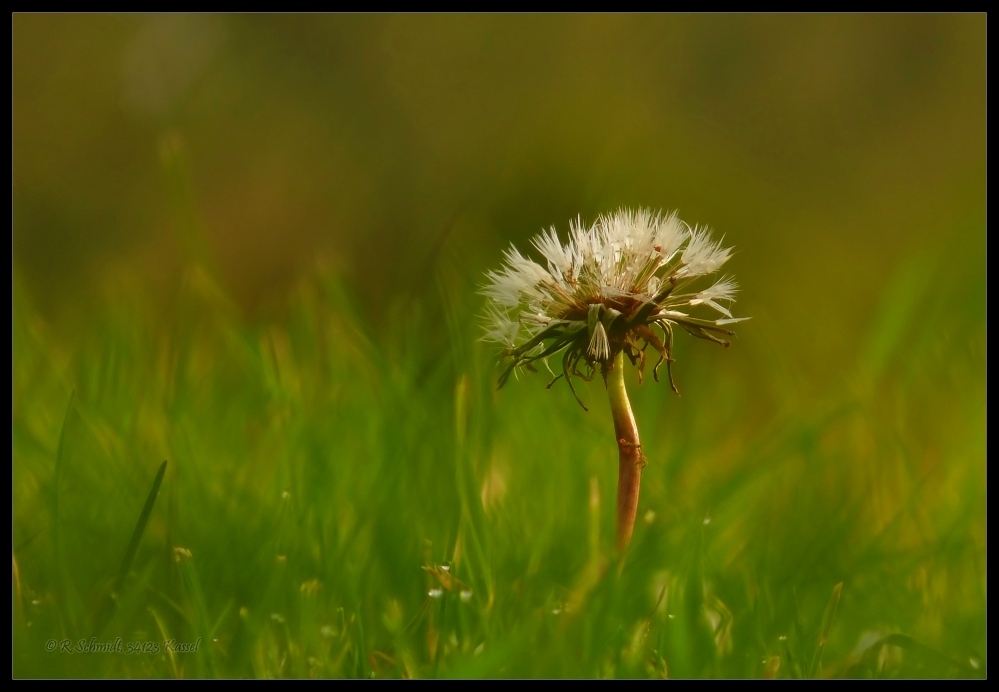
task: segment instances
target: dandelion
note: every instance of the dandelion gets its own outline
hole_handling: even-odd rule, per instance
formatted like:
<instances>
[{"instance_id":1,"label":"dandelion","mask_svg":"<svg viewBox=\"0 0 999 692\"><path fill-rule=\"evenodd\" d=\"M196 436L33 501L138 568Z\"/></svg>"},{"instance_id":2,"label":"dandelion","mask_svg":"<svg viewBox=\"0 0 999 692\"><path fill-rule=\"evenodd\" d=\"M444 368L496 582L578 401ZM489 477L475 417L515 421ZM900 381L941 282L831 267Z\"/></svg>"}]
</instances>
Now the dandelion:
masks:
<instances>
[{"instance_id":1,"label":"dandelion","mask_svg":"<svg viewBox=\"0 0 999 692\"><path fill-rule=\"evenodd\" d=\"M534 363L558 356L561 370L547 386L564 379L577 402L586 409L573 384L573 376L588 382L599 371L609 394L620 458L617 506L617 547L622 551L630 540L636 516L641 473L646 463L624 381L624 357L636 367L640 384L646 367L646 350L650 345L659 357L652 374L657 382L664 362L672 390L679 394L672 374L674 333L677 326L694 336L728 347L729 326L746 318L734 318L730 309L738 284L727 275L700 289L696 284L705 276L717 273L732 253L712 238L708 229L689 226L672 214L625 210L601 216L588 228L578 219L570 225L569 241L563 246L554 228L533 238L533 246L544 258L543 264L524 256L512 245L504 255L504 265L497 271L489 271L482 292L488 299L485 341L501 343L504 368L499 378L499 388L518 370L536 371Z\"/></svg>"}]
</instances>

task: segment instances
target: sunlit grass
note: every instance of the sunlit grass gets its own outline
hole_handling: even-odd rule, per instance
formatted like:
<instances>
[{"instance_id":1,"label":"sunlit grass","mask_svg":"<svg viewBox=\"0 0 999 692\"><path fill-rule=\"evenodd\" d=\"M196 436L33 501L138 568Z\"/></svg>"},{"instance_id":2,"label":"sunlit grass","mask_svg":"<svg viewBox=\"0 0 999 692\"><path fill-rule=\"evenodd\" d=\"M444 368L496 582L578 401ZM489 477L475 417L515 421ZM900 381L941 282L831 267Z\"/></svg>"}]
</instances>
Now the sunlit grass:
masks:
<instances>
[{"instance_id":1,"label":"sunlit grass","mask_svg":"<svg viewBox=\"0 0 999 692\"><path fill-rule=\"evenodd\" d=\"M662 385L630 383L648 460L633 546L620 563L612 549L617 462L601 383L579 389L592 411L584 414L564 388L544 389L545 377L526 377L495 391L494 353L477 341L479 303L467 282L441 266L434 288L375 326L360 319L336 278L318 270L303 281L282 319L253 323L241 317L207 272L190 270L170 311L154 311L122 297L71 338L51 333L16 284L13 320L13 655L15 676L228 677L808 677L985 676L985 342L983 278L954 267L932 291L923 278L937 266L918 257L898 271L859 350L834 365L844 375L818 394L802 395L774 343L810 335L776 331L764 318L746 324L731 351L678 345L680 399ZM67 653L60 647L91 639L160 645L154 653ZM166 651L165 640L199 644L196 652ZM168 464L157 494L153 483L163 460Z\"/></svg>"}]
</instances>

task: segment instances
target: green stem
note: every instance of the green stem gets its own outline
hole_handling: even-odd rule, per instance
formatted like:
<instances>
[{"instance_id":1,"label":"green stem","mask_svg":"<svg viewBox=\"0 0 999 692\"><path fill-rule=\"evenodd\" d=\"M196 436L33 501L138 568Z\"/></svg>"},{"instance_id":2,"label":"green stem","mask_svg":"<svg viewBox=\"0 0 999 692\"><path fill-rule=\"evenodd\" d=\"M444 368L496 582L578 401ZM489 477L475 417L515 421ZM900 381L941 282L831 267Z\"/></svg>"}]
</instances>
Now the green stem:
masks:
<instances>
[{"instance_id":1,"label":"green stem","mask_svg":"<svg viewBox=\"0 0 999 692\"><path fill-rule=\"evenodd\" d=\"M637 512L641 474L645 464L636 423L627 394L624 378L624 354L620 351L616 356L607 381L607 386L617 442L619 450L619 478L617 498L617 519L616 542L618 551L622 552L630 542Z\"/></svg>"}]
</instances>

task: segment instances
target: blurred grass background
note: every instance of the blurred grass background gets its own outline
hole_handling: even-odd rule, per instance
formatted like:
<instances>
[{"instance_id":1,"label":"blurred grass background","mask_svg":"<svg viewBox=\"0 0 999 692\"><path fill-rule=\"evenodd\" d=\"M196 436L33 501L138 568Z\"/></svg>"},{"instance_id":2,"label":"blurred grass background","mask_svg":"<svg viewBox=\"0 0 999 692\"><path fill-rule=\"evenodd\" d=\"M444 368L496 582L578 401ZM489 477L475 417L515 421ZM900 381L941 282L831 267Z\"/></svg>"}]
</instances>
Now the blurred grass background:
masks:
<instances>
[{"instance_id":1,"label":"blurred grass background","mask_svg":"<svg viewBox=\"0 0 999 692\"><path fill-rule=\"evenodd\" d=\"M20 15L13 15L12 240L13 671L15 676L556 676L958 676L985 676L986 15L369 15ZM710 225L738 250L729 267L743 286L736 313L751 316L728 351L686 338L677 343L679 397L651 382L631 390L648 460L634 545L621 566L611 554L616 454L601 385L581 389L589 414L540 375L495 390L494 352L479 342L480 279L511 240L525 250L532 234L624 205L678 210L687 222ZM144 655L47 653L47 640L99 641L203 641L197 652ZM139 518L163 459L168 466L147 523ZM133 532L140 538L133 559L124 559Z\"/></svg>"}]
</instances>

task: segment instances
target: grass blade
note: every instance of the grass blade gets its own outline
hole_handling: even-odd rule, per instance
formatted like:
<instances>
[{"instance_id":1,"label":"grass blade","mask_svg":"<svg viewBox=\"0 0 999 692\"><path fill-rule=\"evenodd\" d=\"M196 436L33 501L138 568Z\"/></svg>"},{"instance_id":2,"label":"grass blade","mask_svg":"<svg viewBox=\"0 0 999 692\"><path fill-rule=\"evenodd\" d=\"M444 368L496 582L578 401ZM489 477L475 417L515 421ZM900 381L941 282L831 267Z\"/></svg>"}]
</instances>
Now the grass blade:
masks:
<instances>
[{"instance_id":1,"label":"grass blade","mask_svg":"<svg viewBox=\"0 0 999 692\"><path fill-rule=\"evenodd\" d=\"M98 637L114 615L116 600L133 562L140 542L155 504L168 462L164 460L158 470L130 539L113 585L97 618L93 633L94 637Z\"/></svg>"},{"instance_id":2,"label":"grass blade","mask_svg":"<svg viewBox=\"0 0 999 692\"><path fill-rule=\"evenodd\" d=\"M66 464L68 427L75 400L75 390L72 390L67 403L59 436L53 476L52 524L53 546L53 560L62 595L63 604L62 615L68 619L68 629L72 632L77 632L76 603L77 599L65 564L62 541L62 522L60 496L60 490Z\"/></svg>"},{"instance_id":3,"label":"grass blade","mask_svg":"<svg viewBox=\"0 0 999 692\"><path fill-rule=\"evenodd\" d=\"M165 459L161 464L154 479L153 484L148 494L141 513L134 529L115 582L115 592L120 588L132 564L140 541L146 527L160 489L167 465L167 461Z\"/></svg>"},{"instance_id":4,"label":"grass blade","mask_svg":"<svg viewBox=\"0 0 999 692\"><path fill-rule=\"evenodd\" d=\"M829 601L824 612L816 650L810 669L810 676L816 675L821 665L821 659L831 625L837 611L843 586L843 582L839 582L834 587Z\"/></svg>"}]
</instances>

